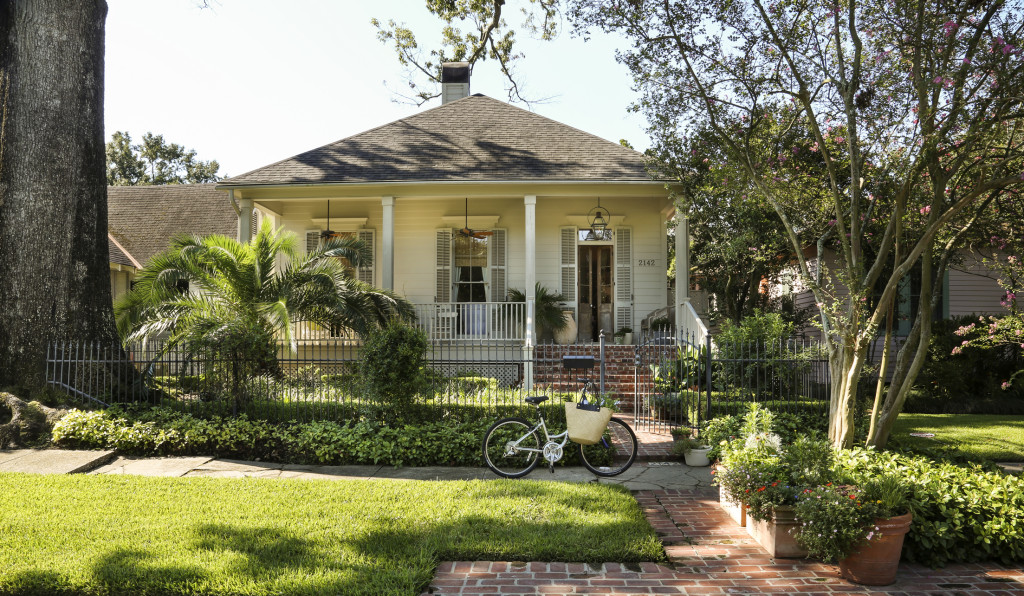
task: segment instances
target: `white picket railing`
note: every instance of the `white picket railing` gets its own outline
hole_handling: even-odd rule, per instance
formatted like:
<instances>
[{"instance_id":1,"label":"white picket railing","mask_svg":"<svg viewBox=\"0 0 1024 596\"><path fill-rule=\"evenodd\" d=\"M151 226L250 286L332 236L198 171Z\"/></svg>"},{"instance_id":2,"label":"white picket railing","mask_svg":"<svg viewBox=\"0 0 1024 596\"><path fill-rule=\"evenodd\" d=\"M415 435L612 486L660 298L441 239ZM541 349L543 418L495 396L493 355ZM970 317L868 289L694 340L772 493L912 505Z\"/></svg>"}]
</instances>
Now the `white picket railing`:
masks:
<instances>
[{"instance_id":1,"label":"white picket railing","mask_svg":"<svg viewBox=\"0 0 1024 596\"><path fill-rule=\"evenodd\" d=\"M417 326L425 332L431 342L448 341L523 341L525 337L526 321L526 304L519 302L489 302L485 303L450 303L416 304Z\"/></svg>"},{"instance_id":2,"label":"white picket railing","mask_svg":"<svg viewBox=\"0 0 1024 596\"><path fill-rule=\"evenodd\" d=\"M417 317L415 325L424 331L431 342L456 341L488 342L495 341L524 341L526 324L526 303L517 302L482 303L414 304ZM325 339L359 341L355 335L345 330L335 334L329 329L312 322L298 321L293 324L293 335L296 340L302 342L313 342Z\"/></svg>"}]
</instances>

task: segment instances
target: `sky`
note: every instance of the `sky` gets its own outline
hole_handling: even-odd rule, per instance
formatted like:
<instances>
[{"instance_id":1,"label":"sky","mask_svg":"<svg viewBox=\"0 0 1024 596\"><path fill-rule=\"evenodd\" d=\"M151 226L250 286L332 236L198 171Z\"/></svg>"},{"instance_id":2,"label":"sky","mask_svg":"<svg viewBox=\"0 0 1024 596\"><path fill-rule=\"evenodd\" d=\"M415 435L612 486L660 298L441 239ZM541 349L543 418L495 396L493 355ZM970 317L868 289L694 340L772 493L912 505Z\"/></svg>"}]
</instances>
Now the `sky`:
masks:
<instances>
[{"instance_id":1,"label":"sky","mask_svg":"<svg viewBox=\"0 0 1024 596\"><path fill-rule=\"evenodd\" d=\"M110 0L106 26L105 130L108 141L115 130L128 132L136 142L148 131L196 151L199 160L217 159L222 177L238 175L438 105L439 99L419 107L398 101L404 74L393 49L378 41L370 19L403 21L414 30L423 47L438 35L441 23L426 11L423 0L273 0L211 0L210 8L200 9L195 0ZM537 113L615 142L625 139L641 152L649 146L643 117L626 109L635 98L627 68L615 62L615 48L626 43L622 39L597 34L588 42L572 37L567 27L555 42L540 42L517 32L520 48L527 55L517 66L529 98L551 98L532 107ZM470 91L508 101L501 74L493 62L476 65ZM506 12L513 16L522 0L507 3Z\"/></svg>"}]
</instances>

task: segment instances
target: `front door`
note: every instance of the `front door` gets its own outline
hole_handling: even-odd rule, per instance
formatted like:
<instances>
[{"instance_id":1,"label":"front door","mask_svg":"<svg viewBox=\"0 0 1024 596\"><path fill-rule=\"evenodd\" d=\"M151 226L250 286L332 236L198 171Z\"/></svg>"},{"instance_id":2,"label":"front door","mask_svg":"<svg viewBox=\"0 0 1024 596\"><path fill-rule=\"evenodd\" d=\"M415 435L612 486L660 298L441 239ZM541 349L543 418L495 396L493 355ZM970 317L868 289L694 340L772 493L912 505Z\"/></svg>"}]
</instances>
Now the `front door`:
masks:
<instances>
[{"instance_id":1,"label":"front door","mask_svg":"<svg viewBox=\"0 0 1024 596\"><path fill-rule=\"evenodd\" d=\"M578 341L582 343L597 342L602 329L608 339L614 333L613 322L613 274L612 245L579 245L578 274L579 319L578 328Z\"/></svg>"}]
</instances>

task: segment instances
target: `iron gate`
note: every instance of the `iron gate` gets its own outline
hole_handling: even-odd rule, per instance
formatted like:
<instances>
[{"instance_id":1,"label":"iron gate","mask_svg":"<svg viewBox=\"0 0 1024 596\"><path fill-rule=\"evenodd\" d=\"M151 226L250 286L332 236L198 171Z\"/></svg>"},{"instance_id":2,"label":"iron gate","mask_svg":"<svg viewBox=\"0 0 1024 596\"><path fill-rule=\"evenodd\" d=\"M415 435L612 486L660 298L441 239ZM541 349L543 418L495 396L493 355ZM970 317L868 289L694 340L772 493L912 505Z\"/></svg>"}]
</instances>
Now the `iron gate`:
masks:
<instances>
[{"instance_id":1,"label":"iron gate","mask_svg":"<svg viewBox=\"0 0 1024 596\"><path fill-rule=\"evenodd\" d=\"M710 383L709 372L709 347L696 333L684 333L678 341L672 328L651 333L636 344L634 360L634 382L635 390L634 409L635 423L638 428L651 432L667 432L672 428L682 426L696 427L704 417L706 412L704 400Z\"/></svg>"}]
</instances>

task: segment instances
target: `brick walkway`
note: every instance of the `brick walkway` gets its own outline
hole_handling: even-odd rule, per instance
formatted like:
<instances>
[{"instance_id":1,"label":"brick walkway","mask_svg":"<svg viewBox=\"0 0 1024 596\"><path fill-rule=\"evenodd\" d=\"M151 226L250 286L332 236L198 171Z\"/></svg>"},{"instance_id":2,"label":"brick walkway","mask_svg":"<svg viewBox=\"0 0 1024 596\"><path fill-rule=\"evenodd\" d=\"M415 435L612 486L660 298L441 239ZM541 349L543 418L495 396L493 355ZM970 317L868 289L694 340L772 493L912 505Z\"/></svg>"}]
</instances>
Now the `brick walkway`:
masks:
<instances>
[{"instance_id":1,"label":"brick walkway","mask_svg":"<svg viewBox=\"0 0 1024 596\"><path fill-rule=\"evenodd\" d=\"M659 427L658 430L647 431L643 430L643 425L637 424L633 416L625 414L616 414L616 417L623 419L634 430L638 440L638 452L637 457L638 461L660 461L679 460L678 456L672 456L673 438L670 432Z\"/></svg>"},{"instance_id":2,"label":"brick walkway","mask_svg":"<svg viewBox=\"0 0 1024 596\"><path fill-rule=\"evenodd\" d=\"M717 506L717 489L641 491L635 494L650 522L662 538L670 562L666 564L643 563L631 564L607 563L594 567L582 563L512 562L446 562L441 564L427 594L470 596L490 596L534 594L548 596L574 595L729 594L771 593L780 594L829 594L838 592L880 594L918 594L930 596L991 595L1024 596L1024 570L1004 568L996 564L956 565L937 570L903 563L895 585L878 588L859 586L840 579L836 567L809 560L773 559L762 549Z\"/></svg>"}]
</instances>

